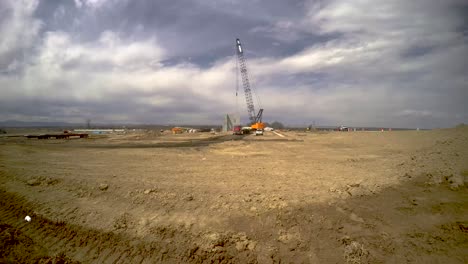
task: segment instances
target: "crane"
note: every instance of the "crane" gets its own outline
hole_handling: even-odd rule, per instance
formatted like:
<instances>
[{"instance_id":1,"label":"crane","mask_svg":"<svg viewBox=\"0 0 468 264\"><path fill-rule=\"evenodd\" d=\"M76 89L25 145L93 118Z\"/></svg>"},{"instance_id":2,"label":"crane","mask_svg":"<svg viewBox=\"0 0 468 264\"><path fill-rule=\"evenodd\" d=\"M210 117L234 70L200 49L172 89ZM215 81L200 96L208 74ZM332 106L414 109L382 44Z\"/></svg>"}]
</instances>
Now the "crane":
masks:
<instances>
[{"instance_id":1,"label":"crane","mask_svg":"<svg viewBox=\"0 0 468 264\"><path fill-rule=\"evenodd\" d=\"M252 130L264 130L265 125L262 121L263 109L259 109L258 113L255 112L255 109L252 96L252 91L250 85L249 80L246 63L244 56L243 49L239 38L236 39L236 44L237 62L240 67L240 72L241 74L244 91L250 123Z\"/></svg>"}]
</instances>

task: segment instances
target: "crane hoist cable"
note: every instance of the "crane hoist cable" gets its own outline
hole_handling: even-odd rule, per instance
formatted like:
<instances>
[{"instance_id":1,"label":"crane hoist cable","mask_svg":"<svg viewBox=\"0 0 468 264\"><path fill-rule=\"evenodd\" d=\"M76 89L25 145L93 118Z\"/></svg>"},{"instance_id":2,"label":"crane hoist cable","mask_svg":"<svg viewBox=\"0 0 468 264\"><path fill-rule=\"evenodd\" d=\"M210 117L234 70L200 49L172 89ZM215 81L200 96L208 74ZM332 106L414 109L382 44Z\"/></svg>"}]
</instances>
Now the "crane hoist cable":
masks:
<instances>
[{"instance_id":1,"label":"crane hoist cable","mask_svg":"<svg viewBox=\"0 0 468 264\"><path fill-rule=\"evenodd\" d=\"M236 72L236 114L239 114L238 99L239 82L239 67L238 63L239 64L237 59L235 59L236 61L236 70L235 68ZM234 57L236 57L236 51L234 54Z\"/></svg>"}]
</instances>

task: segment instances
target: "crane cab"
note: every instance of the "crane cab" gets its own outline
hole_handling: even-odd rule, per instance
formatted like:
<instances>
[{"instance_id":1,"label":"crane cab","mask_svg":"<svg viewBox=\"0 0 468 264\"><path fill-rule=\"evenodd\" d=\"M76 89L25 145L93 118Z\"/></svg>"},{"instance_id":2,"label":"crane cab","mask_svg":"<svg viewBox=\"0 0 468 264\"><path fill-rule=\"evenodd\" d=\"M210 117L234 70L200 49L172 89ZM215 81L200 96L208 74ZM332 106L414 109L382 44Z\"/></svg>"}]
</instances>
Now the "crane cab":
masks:
<instances>
[{"instance_id":1,"label":"crane cab","mask_svg":"<svg viewBox=\"0 0 468 264\"><path fill-rule=\"evenodd\" d=\"M257 122L253 124L252 123L251 128L254 130L261 130L263 131L265 127L265 124L261 122Z\"/></svg>"}]
</instances>

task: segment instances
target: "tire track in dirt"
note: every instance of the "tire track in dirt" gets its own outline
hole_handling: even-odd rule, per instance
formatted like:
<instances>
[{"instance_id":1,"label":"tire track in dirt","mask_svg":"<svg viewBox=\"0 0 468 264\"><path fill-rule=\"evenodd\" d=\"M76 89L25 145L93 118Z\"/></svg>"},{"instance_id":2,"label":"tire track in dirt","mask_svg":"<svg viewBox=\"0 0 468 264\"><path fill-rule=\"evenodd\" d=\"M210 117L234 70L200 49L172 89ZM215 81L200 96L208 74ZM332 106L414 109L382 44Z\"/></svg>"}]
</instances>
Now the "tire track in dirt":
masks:
<instances>
[{"instance_id":1,"label":"tire track in dirt","mask_svg":"<svg viewBox=\"0 0 468 264\"><path fill-rule=\"evenodd\" d=\"M208 247L204 246L206 234L192 234L170 227L165 228L156 234L150 234L144 238L132 237L121 233L105 232L46 218L39 214L33 213L32 206L19 195L0 189L0 226L8 226L12 232L21 234L27 239L33 241L33 245L46 251L45 257L54 256L69 259L69 263L76 261L84 263L212 263L256 263L256 255L249 251L239 252L236 248L236 241L228 234L209 242ZM26 257L36 264L38 259L44 258L44 252L38 255L23 248L22 258ZM23 218L28 214L32 219L29 223ZM76 210L73 208L66 211L72 214ZM19 250L10 246L11 251ZM0 262L4 261L0 253Z\"/></svg>"},{"instance_id":2,"label":"tire track in dirt","mask_svg":"<svg viewBox=\"0 0 468 264\"><path fill-rule=\"evenodd\" d=\"M135 246L129 245L129 240L118 234L101 232L67 224L63 222L50 220L39 215L28 213L32 211L23 203L22 199L13 194L0 190L0 223L9 225L18 230L50 253L55 254L64 253L71 259L85 263L139 263L145 260L151 260L151 255L142 252L143 243L139 242L132 242ZM31 222L25 222L24 217L29 214L32 218Z\"/></svg>"},{"instance_id":3,"label":"tire track in dirt","mask_svg":"<svg viewBox=\"0 0 468 264\"><path fill-rule=\"evenodd\" d=\"M99 144L95 143L91 145L87 144L81 145L77 145L76 147L108 149L114 149L137 148L182 148L201 147L205 147L210 145L224 142L229 141L234 141L241 140L246 136L232 135L221 135L213 137L198 139L189 139L181 141L175 142L168 142L148 143L144 143L126 142L114 144Z\"/></svg>"}]
</instances>

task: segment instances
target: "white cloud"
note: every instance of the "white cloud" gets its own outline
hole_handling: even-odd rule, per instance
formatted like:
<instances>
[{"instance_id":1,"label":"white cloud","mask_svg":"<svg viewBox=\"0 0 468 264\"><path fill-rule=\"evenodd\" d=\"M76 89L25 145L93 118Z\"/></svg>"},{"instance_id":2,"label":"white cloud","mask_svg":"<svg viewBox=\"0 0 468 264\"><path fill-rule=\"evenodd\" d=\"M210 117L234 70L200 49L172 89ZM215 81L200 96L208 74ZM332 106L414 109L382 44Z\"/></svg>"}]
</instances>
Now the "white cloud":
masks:
<instances>
[{"instance_id":1,"label":"white cloud","mask_svg":"<svg viewBox=\"0 0 468 264\"><path fill-rule=\"evenodd\" d=\"M52 68L61 67L71 69L78 67L82 70L88 69L95 71L100 66L106 71L118 68L130 70L144 66L154 66L158 62L164 59L164 52L157 44L155 39L151 39L137 42L126 42L122 40L113 32L106 31L102 33L98 41L90 43L74 43L69 34L62 32L49 32L46 34L39 58L39 64L44 64Z\"/></svg>"},{"instance_id":2,"label":"white cloud","mask_svg":"<svg viewBox=\"0 0 468 264\"><path fill-rule=\"evenodd\" d=\"M80 7L85 6L96 9L102 7L105 3L111 1L109 0L75 0L75 4L78 8L82 8Z\"/></svg>"},{"instance_id":3,"label":"white cloud","mask_svg":"<svg viewBox=\"0 0 468 264\"><path fill-rule=\"evenodd\" d=\"M34 45L34 41L38 34L42 23L38 20L33 18L32 15L38 4L38 0L24 0L22 1L3 1L0 4L0 10L3 15L0 19L0 67L10 69L17 68L20 62L15 58L19 52L23 55Z\"/></svg>"},{"instance_id":4,"label":"white cloud","mask_svg":"<svg viewBox=\"0 0 468 264\"><path fill-rule=\"evenodd\" d=\"M83 6L83 2L80 0L74 0L75 4L75 5L77 8L81 8Z\"/></svg>"}]
</instances>

